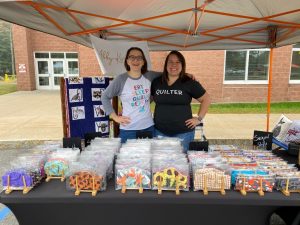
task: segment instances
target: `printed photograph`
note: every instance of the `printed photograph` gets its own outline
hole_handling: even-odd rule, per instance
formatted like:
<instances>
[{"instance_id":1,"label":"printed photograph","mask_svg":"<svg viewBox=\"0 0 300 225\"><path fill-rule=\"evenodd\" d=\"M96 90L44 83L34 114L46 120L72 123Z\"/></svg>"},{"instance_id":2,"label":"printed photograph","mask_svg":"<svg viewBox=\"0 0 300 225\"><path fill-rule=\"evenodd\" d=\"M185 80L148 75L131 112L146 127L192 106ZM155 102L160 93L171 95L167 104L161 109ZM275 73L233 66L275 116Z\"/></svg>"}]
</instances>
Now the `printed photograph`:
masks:
<instances>
[{"instance_id":1,"label":"printed photograph","mask_svg":"<svg viewBox=\"0 0 300 225\"><path fill-rule=\"evenodd\" d=\"M103 88L92 88L91 90L92 94L91 92L92 96L92 101L101 101L101 97L103 92L104 92L105 89Z\"/></svg>"},{"instance_id":2,"label":"printed photograph","mask_svg":"<svg viewBox=\"0 0 300 225\"><path fill-rule=\"evenodd\" d=\"M84 82L83 83L83 78L77 77L69 77L69 84L83 84Z\"/></svg>"},{"instance_id":3,"label":"printed photograph","mask_svg":"<svg viewBox=\"0 0 300 225\"><path fill-rule=\"evenodd\" d=\"M109 121L96 121L95 124L95 128L96 132L107 133L108 133L108 127L109 129L108 122Z\"/></svg>"},{"instance_id":4,"label":"printed photograph","mask_svg":"<svg viewBox=\"0 0 300 225\"><path fill-rule=\"evenodd\" d=\"M83 90L82 88L80 89L69 89L69 101L70 103L79 102L83 102Z\"/></svg>"},{"instance_id":5,"label":"printed photograph","mask_svg":"<svg viewBox=\"0 0 300 225\"><path fill-rule=\"evenodd\" d=\"M105 84L105 77L92 77L92 83L95 84Z\"/></svg>"},{"instance_id":6,"label":"printed photograph","mask_svg":"<svg viewBox=\"0 0 300 225\"><path fill-rule=\"evenodd\" d=\"M96 105L92 106L94 107L94 118L104 117L105 116L105 112L103 106L101 105Z\"/></svg>"},{"instance_id":7,"label":"printed photograph","mask_svg":"<svg viewBox=\"0 0 300 225\"><path fill-rule=\"evenodd\" d=\"M85 119L85 110L84 106L75 106L77 107L72 107L72 120L76 120Z\"/></svg>"}]
</instances>

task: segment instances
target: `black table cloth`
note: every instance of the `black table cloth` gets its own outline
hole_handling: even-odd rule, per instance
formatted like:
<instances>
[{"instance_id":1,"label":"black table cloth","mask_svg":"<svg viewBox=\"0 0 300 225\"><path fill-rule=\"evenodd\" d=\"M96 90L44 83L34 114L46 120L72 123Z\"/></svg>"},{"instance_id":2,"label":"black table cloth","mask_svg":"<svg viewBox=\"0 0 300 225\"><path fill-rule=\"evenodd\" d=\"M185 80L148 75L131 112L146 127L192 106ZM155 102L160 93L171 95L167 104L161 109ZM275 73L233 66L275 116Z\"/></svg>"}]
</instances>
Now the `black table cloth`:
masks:
<instances>
[{"instance_id":1,"label":"black table cloth","mask_svg":"<svg viewBox=\"0 0 300 225\"><path fill-rule=\"evenodd\" d=\"M205 197L202 192L181 192L180 196L175 196L175 192L163 191L162 195L158 195L156 191L145 190L143 194L139 194L137 190L128 190L125 195L119 191L115 191L112 182L110 182L106 191L98 193L96 197L92 197L90 193L83 193L79 196L74 196L74 192L66 190L65 184L57 180L53 180L48 183L44 183L32 190L25 196L19 190L7 195L2 192L0 196L0 202L9 207L15 215L21 225L49 224L80 225L96 224L113 225L121 224L128 225L135 225L139 224L148 225L159 224L168 225L193 223L207 225L219 225L223 224L238 225L261 225L268 224L270 214L281 207L289 207L300 208L300 193L293 193L288 197L279 192L265 193L265 196L260 196L256 193L248 193L247 196L243 196L237 191L226 191L226 195L222 196L219 192L211 192Z\"/></svg>"}]
</instances>

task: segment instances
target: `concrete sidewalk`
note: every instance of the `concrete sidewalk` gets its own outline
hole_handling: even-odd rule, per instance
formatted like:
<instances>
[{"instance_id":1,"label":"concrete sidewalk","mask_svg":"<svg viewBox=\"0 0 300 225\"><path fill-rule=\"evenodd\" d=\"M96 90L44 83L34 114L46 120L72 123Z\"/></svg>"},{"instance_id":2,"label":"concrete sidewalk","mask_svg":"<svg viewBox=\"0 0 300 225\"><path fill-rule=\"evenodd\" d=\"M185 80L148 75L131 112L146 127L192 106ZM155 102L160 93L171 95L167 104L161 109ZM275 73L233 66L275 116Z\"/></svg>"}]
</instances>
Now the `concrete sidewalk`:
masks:
<instances>
[{"instance_id":1,"label":"concrete sidewalk","mask_svg":"<svg viewBox=\"0 0 300 225\"><path fill-rule=\"evenodd\" d=\"M0 141L42 140L61 140L63 136L61 108L60 93L59 91L31 91L27 92L17 92L0 96ZM253 131L256 130L266 130L266 115L262 114L208 114L205 119L204 130L208 139L252 139ZM270 129L272 129L280 115L278 114L272 114L270 121ZM300 114L289 114L287 115L291 120L300 119Z\"/></svg>"}]
</instances>

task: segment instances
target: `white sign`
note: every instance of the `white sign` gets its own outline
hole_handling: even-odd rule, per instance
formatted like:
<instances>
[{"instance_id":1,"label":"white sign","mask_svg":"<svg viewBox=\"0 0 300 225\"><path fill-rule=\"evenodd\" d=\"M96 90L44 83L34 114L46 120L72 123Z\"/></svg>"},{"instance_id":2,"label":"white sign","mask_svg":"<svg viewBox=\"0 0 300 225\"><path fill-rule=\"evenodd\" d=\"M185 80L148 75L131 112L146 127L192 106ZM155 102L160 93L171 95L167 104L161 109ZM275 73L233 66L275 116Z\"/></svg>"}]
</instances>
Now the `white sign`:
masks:
<instances>
[{"instance_id":1,"label":"white sign","mask_svg":"<svg viewBox=\"0 0 300 225\"><path fill-rule=\"evenodd\" d=\"M26 73L26 64L20 64L19 63L18 68L19 73Z\"/></svg>"},{"instance_id":2,"label":"white sign","mask_svg":"<svg viewBox=\"0 0 300 225\"><path fill-rule=\"evenodd\" d=\"M143 41L135 42L128 42L110 41L101 39L90 34L90 38L98 60L102 73L106 76L111 76L113 77L125 72L126 70L124 64L124 60L128 49L132 47L138 47L142 49L145 55L147 62L148 66L148 70L150 70L151 66L148 46L147 42Z\"/></svg>"}]
</instances>

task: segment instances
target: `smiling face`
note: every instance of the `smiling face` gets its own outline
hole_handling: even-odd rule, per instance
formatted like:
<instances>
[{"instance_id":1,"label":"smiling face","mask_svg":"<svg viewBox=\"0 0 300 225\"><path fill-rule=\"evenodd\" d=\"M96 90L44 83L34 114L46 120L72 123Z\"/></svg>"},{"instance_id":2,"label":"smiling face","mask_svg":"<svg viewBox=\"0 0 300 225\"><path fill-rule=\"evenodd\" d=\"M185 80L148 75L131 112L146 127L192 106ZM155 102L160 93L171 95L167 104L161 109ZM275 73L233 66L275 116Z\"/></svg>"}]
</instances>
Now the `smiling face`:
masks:
<instances>
[{"instance_id":1,"label":"smiling face","mask_svg":"<svg viewBox=\"0 0 300 225\"><path fill-rule=\"evenodd\" d=\"M127 60L127 64L129 65L130 69L130 71L140 72L145 62L144 61L143 55L139 50L135 50L135 49L130 51Z\"/></svg>"},{"instance_id":2,"label":"smiling face","mask_svg":"<svg viewBox=\"0 0 300 225\"><path fill-rule=\"evenodd\" d=\"M179 77L180 73L182 70L182 65L179 59L175 54L171 54L168 59L167 64L167 68L168 76L172 76Z\"/></svg>"}]
</instances>

